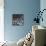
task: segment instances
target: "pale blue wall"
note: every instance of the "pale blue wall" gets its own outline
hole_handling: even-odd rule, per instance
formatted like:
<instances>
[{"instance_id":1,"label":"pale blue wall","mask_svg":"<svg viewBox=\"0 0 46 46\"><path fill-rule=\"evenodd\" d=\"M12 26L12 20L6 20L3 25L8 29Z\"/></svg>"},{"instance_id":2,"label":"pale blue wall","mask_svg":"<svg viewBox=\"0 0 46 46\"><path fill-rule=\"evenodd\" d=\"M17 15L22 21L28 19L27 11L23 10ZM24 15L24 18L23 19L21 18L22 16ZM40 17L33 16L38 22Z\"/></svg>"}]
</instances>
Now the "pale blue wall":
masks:
<instances>
[{"instance_id":1,"label":"pale blue wall","mask_svg":"<svg viewBox=\"0 0 46 46\"><path fill-rule=\"evenodd\" d=\"M36 16L35 12L39 10L37 9L40 9L40 1L38 0L6 0L5 3L4 15L5 19L5 24L4 22L5 26L4 24L5 28L5 40L12 41L17 41L21 38L25 36L31 29L32 25L32 19ZM12 15L13 13L17 14L15 13L21 13L22 14L23 12L24 16L24 26L12 26Z\"/></svg>"}]
</instances>

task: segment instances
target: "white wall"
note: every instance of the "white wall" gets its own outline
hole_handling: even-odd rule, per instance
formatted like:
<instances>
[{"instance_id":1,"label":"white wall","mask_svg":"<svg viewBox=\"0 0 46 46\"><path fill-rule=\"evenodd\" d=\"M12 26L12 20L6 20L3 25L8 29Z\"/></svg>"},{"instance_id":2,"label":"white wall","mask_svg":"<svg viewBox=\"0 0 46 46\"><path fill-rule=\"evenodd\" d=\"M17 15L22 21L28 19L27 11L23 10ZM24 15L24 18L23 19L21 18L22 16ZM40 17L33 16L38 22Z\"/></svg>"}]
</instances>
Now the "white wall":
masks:
<instances>
[{"instance_id":1,"label":"white wall","mask_svg":"<svg viewBox=\"0 0 46 46\"><path fill-rule=\"evenodd\" d=\"M4 0L0 0L0 40L1 42L4 41Z\"/></svg>"}]
</instances>

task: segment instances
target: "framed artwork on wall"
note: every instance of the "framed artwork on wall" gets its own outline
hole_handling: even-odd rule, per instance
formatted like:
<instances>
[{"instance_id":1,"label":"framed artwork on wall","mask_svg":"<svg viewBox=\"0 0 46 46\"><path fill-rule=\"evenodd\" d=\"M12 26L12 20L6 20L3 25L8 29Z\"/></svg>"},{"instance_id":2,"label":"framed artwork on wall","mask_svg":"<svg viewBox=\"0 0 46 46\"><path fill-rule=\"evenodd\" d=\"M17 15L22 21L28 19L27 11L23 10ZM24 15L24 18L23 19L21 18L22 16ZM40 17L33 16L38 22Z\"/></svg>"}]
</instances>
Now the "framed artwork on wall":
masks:
<instances>
[{"instance_id":1,"label":"framed artwork on wall","mask_svg":"<svg viewBox=\"0 0 46 46\"><path fill-rule=\"evenodd\" d=\"M24 14L12 14L12 25L15 26L23 26L24 24Z\"/></svg>"}]
</instances>

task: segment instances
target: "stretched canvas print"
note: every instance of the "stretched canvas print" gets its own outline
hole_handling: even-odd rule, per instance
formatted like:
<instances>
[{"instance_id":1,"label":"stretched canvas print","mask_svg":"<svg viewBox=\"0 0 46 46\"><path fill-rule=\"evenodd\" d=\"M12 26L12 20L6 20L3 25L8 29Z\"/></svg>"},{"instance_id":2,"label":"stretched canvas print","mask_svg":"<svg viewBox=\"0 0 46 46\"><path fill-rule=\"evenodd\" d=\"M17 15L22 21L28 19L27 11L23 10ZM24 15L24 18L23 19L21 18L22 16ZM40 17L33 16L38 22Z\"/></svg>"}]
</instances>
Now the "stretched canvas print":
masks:
<instances>
[{"instance_id":1,"label":"stretched canvas print","mask_svg":"<svg viewBox=\"0 0 46 46\"><path fill-rule=\"evenodd\" d=\"M23 26L24 24L24 14L13 14L12 17L12 25L17 26Z\"/></svg>"}]
</instances>

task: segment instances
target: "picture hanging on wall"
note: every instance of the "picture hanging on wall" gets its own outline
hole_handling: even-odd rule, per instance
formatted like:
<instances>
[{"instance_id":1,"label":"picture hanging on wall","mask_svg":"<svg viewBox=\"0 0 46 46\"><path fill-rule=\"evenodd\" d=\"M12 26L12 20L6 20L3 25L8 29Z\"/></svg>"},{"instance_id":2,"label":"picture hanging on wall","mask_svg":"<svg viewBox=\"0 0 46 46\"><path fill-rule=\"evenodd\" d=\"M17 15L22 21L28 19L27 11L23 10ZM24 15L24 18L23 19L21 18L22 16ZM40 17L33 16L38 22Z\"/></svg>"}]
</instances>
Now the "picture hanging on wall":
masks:
<instances>
[{"instance_id":1,"label":"picture hanging on wall","mask_svg":"<svg viewBox=\"0 0 46 46\"><path fill-rule=\"evenodd\" d=\"M15 26L23 26L24 24L24 14L12 14L12 25Z\"/></svg>"}]
</instances>

